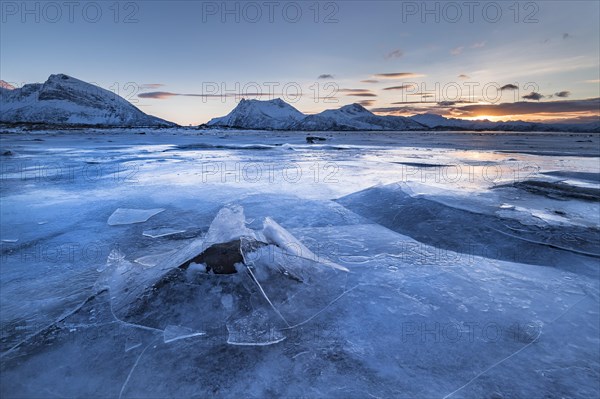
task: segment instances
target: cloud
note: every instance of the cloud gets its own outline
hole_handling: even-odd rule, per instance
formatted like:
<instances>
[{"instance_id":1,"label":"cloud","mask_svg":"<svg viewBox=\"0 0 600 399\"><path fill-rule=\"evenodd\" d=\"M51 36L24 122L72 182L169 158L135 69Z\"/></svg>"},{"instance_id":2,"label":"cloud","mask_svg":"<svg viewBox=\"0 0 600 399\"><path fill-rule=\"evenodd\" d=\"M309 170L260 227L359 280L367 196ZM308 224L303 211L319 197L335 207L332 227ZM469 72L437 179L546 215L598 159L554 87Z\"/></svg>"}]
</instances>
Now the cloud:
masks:
<instances>
[{"instance_id":1,"label":"cloud","mask_svg":"<svg viewBox=\"0 0 600 399\"><path fill-rule=\"evenodd\" d=\"M436 112L435 108L429 107L402 106L400 107L384 107L371 109L370 111L374 113L384 114L403 115L414 115L420 113L426 112L431 113L438 113L443 111Z\"/></svg>"},{"instance_id":2,"label":"cloud","mask_svg":"<svg viewBox=\"0 0 600 399\"><path fill-rule=\"evenodd\" d=\"M430 105L435 104L440 108L445 108L454 106L458 104L470 104L474 102L470 101L464 100L461 100L457 101L443 101L439 102L431 101L414 101L394 102L390 103L394 105L415 104L426 104Z\"/></svg>"},{"instance_id":3,"label":"cloud","mask_svg":"<svg viewBox=\"0 0 600 399\"><path fill-rule=\"evenodd\" d=\"M576 118L583 122L593 122L599 120L600 97L581 100L562 100L538 102L530 102L524 101L511 103L489 104L472 104L460 106L443 106L436 104L421 102L391 103L404 106L376 108L370 111L377 113L400 115L409 115L426 112L440 114L449 117L466 118L484 115L499 117L508 116L531 115L530 119L535 119L535 115L544 115L545 120L559 120L567 117L571 119Z\"/></svg>"},{"instance_id":4,"label":"cloud","mask_svg":"<svg viewBox=\"0 0 600 399\"><path fill-rule=\"evenodd\" d=\"M339 92L361 92L365 93L367 92L371 92L371 90L367 89L359 89L345 88L344 88L336 90Z\"/></svg>"},{"instance_id":5,"label":"cloud","mask_svg":"<svg viewBox=\"0 0 600 399\"><path fill-rule=\"evenodd\" d=\"M372 106L375 102L375 100L362 100L357 103L361 105L361 106L368 107Z\"/></svg>"},{"instance_id":6,"label":"cloud","mask_svg":"<svg viewBox=\"0 0 600 399\"><path fill-rule=\"evenodd\" d=\"M510 90L518 90L518 86L517 86L513 84L506 84L500 88L501 91Z\"/></svg>"},{"instance_id":7,"label":"cloud","mask_svg":"<svg viewBox=\"0 0 600 399\"><path fill-rule=\"evenodd\" d=\"M533 100L534 100L538 101L543 98L545 97L539 93L535 92L532 92L528 94L521 97L524 99Z\"/></svg>"},{"instance_id":8,"label":"cloud","mask_svg":"<svg viewBox=\"0 0 600 399\"><path fill-rule=\"evenodd\" d=\"M379 113L389 113L398 111L402 111L406 109L408 107L384 107L380 108L376 108L371 110L372 112Z\"/></svg>"},{"instance_id":9,"label":"cloud","mask_svg":"<svg viewBox=\"0 0 600 399\"><path fill-rule=\"evenodd\" d=\"M467 80L465 79L470 79L470 77L469 76L465 74L458 75L458 78L460 79Z\"/></svg>"},{"instance_id":10,"label":"cloud","mask_svg":"<svg viewBox=\"0 0 600 399\"><path fill-rule=\"evenodd\" d=\"M395 50L394 50L385 55L384 57L386 60L399 58L403 56L403 52L401 50L397 49Z\"/></svg>"},{"instance_id":11,"label":"cloud","mask_svg":"<svg viewBox=\"0 0 600 399\"><path fill-rule=\"evenodd\" d=\"M481 42L477 42L472 45L471 44L471 48L483 48L486 44L486 42L484 41L479 41Z\"/></svg>"},{"instance_id":12,"label":"cloud","mask_svg":"<svg viewBox=\"0 0 600 399\"><path fill-rule=\"evenodd\" d=\"M382 73L376 74L373 76L377 78L388 79L403 79L421 77L425 76L425 75L413 73L411 72L399 72L395 73Z\"/></svg>"},{"instance_id":13,"label":"cloud","mask_svg":"<svg viewBox=\"0 0 600 399\"><path fill-rule=\"evenodd\" d=\"M164 84L158 83L147 83L139 86L140 89L156 89L160 87L164 86Z\"/></svg>"},{"instance_id":14,"label":"cloud","mask_svg":"<svg viewBox=\"0 0 600 399\"><path fill-rule=\"evenodd\" d=\"M566 98L570 96L571 92L569 91L561 91L554 94L554 95L561 98Z\"/></svg>"},{"instance_id":15,"label":"cloud","mask_svg":"<svg viewBox=\"0 0 600 399\"><path fill-rule=\"evenodd\" d=\"M414 87L414 85L408 84L402 84L404 85L397 86L387 87L382 90L401 90L410 89Z\"/></svg>"},{"instance_id":16,"label":"cloud","mask_svg":"<svg viewBox=\"0 0 600 399\"><path fill-rule=\"evenodd\" d=\"M270 100L274 96L282 96L282 93L257 93L250 92L238 93L208 94L182 93L162 92L155 92L139 93L138 96L139 98L160 99L161 100L176 96L189 97L216 98L232 98L259 97L267 96Z\"/></svg>"},{"instance_id":17,"label":"cloud","mask_svg":"<svg viewBox=\"0 0 600 399\"><path fill-rule=\"evenodd\" d=\"M463 50L464 50L464 46L460 46L455 48L450 51L450 54L454 55L458 55L462 54Z\"/></svg>"},{"instance_id":18,"label":"cloud","mask_svg":"<svg viewBox=\"0 0 600 399\"><path fill-rule=\"evenodd\" d=\"M366 79L368 80L363 80L360 82L365 83L377 83L380 81L373 79Z\"/></svg>"},{"instance_id":19,"label":"cloud","mask_svg":"<svg viewBox=\"0 0 600 399\"><path fill-rule=\"evenodd\" d=\"M168 92L149 92L147 93L142 93L138 94L138 97L141 98L164 99L166 99L175 96L179 96L180 94Z\"/></svg>"},{"instance_id":20,"label":"cloud","mask_svg":"<svg viewBox=\"0 0 600 399\"><path fill-rule=\"evenodd\" d=\"M434 95L427 92L419 92L415 93L408 93L408 95L420 96L427 97L431 97Z\"/></svg>"},{"instance_id":21,"label":"cloud","mask_svg":"<svg viewBox=\"0 0 600 399\"><path fill-rule=\"evenodd\" d=\"M317 79L334 79L334 76L330 74L323 74L319 75Z\"/></svg>"},{"instance_id":22,"label":"cloud","mask_svg":"<svg viewBox=\"0 0 600 399\"><path fill-rule=\"evenodd\" d=\"M583 82L587 83L600 83L600 79L596 79L592 80L587 80Z\"/></svg>"},{"instance_id":23,"label":"cloud","mask_svg":"<svg viewBox=\"0 0 600 399\"><path fill-rule=\"evenodd\" d=\"M373 93L357 92L359 93L349 93L345 95L347 96L364 97L377 97L377 95Z\"/></svg>"},{"instance_id":24,"label":"cloud","mask_svg":"<svg viewBox=\"0 0 600 399\"><path fill-rule=\"evenodd\" d=\"M434 101L404 101L402 102L392 102L391 104L395 105L412 104L434 104Z\"/></svg>"},{"instance_id":25,"label":"cloud","mask_svg":"<svg viewBox=\"0 0 600 399\"><path fill-rule=\"evenodd\" d=\"M364 97L376 97L378 96L371 91L372 90L366 89L341 88L343 89L337 89L337 93L348 93L345 95L349 96Z\"/></svg>"},{"instance_id":26,"label":"cloud","mask_svg":"<svg viewBox=\"0 0 600 399\"><path fill-rule=\"evenodd\" d=\"M464 117L469 117L481 115L499 116L532 114L543 113L554 113L593 112L597 113L600 106L600 98L594 98L582 100L562 100L539 102L530 102L524 101L511 103L489 104L482 104L468 105L454 108L457 114Z\"/></svg>"}]
</instances>

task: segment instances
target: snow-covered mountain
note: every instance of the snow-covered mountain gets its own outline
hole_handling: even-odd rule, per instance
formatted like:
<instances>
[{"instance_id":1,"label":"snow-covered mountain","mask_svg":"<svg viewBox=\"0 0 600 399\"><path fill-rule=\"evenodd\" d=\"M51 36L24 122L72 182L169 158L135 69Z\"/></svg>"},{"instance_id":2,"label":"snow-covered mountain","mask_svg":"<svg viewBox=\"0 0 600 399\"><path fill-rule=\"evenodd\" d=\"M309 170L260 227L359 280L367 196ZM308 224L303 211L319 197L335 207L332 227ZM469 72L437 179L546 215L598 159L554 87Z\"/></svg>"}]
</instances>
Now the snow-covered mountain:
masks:
<instances>
[{"instance_id":1,"label":"snow-covered mountain","mask_svg":"<svg viewBox=\"0 0 600 399\"><path fill-rule=\"evenodd\" d=\"M307 116L280 99L268 100L270 101L250 100L243 100L226 116L212 119L207 125L211 127L222 127L246 129L317 131L324 130L413 130L425 129L425 127L409 118L394 116L377 116L358 104L347 105L337 109L327 110L318 114Z\"/></svg>"},{"instance_id":2,"label":"snow-covered mountain","mask_svg":"<svg viewBox=\"0 0 600 399\"><path fill-rule=\"evenodd\" d=\"M338 109L327 110L318 114L310 115L305 118L293 127L296 130L320 131L321 130L423 130L424 126L419 123L414 121L409 118L397 116L379 116L372 113L357 103L344 106Z\"/></svg>"},{"instance_id":3,"label":"snow-covered mountain","mask_svg":"<svg viewBox=\"0 0 600 399\"><path fill-rule=\"evenodd\" d=\"M113 126L172 126L176 124L146 114L121 97L112 92L63 74L56 74L50 76L45 83L27 84L20 88L12 88L6 85L0 86L0 122L7 123L40 123L52 125L90 125Z\"/></svg>"},{"instance_id":4,"label":"snow-covered mountain","mask_svg":"<svg viewBox=\"0 0 600 399\"><path fill-rule=\"evenodd\" d=\"M210 120L207 125L214 127L222 127L246 129L285 130L289 129L300 121L305 118L305 115L279 98L266 101L242 99L238 104L228 115Z\"/></svg>"}]
</instances>

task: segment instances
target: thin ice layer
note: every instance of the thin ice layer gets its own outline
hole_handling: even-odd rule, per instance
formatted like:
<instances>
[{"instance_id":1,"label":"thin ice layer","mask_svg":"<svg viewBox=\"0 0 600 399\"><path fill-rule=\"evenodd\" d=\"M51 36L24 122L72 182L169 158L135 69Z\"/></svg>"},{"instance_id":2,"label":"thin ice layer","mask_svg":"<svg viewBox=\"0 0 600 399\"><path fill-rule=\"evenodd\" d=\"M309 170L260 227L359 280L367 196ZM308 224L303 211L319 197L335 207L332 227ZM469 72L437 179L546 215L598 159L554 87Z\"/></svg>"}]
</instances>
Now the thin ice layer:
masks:
<instances>
[{"instance_id":1,"label":"thin ice layer","mask_svg":"<svg viewBox=\"0 0 600 399\"><path fill-rule=\"evenodd\" d=\"M112 226L117 225L125 225L145 222L150 218L155 215L165 210L164 208L144 209L118 208L111 215L108 220L107 223Z\"/></svg>"},{"instance_id":2,"label":"thin ice layer","mask_svg":"<svg viewBox=\"0 0 600 399\"><path fill-rule=\"evenodd\" d=\"M146 230L145 230L142 235L147 237L154 238L158 238L172 235L185 232L187 230L183 229L178 229L166 227L162 227L154 229Z\"/></svg>"}]
</instances>

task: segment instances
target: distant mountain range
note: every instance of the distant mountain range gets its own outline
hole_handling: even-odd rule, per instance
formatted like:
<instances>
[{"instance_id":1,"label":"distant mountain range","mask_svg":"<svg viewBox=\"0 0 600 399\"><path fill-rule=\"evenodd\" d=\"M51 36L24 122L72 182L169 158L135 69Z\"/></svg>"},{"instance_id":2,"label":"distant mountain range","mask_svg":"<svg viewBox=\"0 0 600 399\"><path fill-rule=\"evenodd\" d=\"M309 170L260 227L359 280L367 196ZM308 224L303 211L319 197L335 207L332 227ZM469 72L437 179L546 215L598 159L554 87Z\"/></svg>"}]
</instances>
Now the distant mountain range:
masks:
<instances>
[{"instance_id":1,"label":"distant mountain range","mask_svg":"<svg viewBox=\"0 0 600 399\"><path fill-rule=\"evenodd\" d=\"M377 116L358 104L347 105L337 109L324 111L318 114L310 115L303 114L295 108L280 99L265 101L242 99L235 109L225 116L213 119L207 123L207 127L274 130L319 131L374 130L423 130L427 127L406 117L384 116Z\"/></svg>"},{"instance_id":2,"label":"distant mountain range","mask_svg":"<svg viewBox=\"0 0 600 399\"><path fill-rule=\"evenodd\" d=\"M338 109L330 109L317 114L305 115L289 104L280 99L264 101L242 99L228 115L210 120L203 128L223 128L257 130L334 131L427 131L431 130L520 131L545 131L600 132L600 122L581 124L536 123L519 121L497 122L482 120L477 121L447 118L436 114L420 114L409 117L376 115L358 104L345 105ZM0 124L40 124L46 126L74 126L141 127L170 127L178 125L146 114L121 97L112 92L63 74L50 75L45 83L26 84L20 89L0 80Z\"/></svg>"},{"instance_id":3,"label":"distant mountain range","mask_svg":"<svg viewBox=\"0 0 600 399\"><path fill-rule=\"evenodd\" d=\"M175 126L175 124L146 114L121 97L112 92L63 74L56 74L49 77L45 83L27 84L20 88L15 88L2 80L0 86L0 122L12 124L28 123L50 125L78 125L140 127L162 127Z\"/></svg>"},{"instance_id":4,"label":"distant mountain range","mask_svg":"<svg viewBox=\"0 0 600 399\"><path fill-rule=\"evenodd\" d=\"M532 131L600 132L600 122L580 124L548 124L518 121L494 122L487 120L467 120L448 118L435 114L420 114L409 117L395 116L382 116L374 114L358 104L353 104L311 115L305 115L292 106L279 99L264 101L242 99L238 105L226 116L210 120L205 126L209 128L223 128L257 130L333 131L385 131L430 130L521 131L525 132Z\"/></svg>"},{"instance_id":5,"label":"distant mountain range","mask_svg":"<svg viewBox=\"0 0 600 399\"><path fill-rule=\"evenodd\" d=\"M451 118L446 118L440 115L426 113L412 116L411 119L423 125L432 130L453 130L486 131L506 131L525 132L534 131L563 132L600 132L600 121L589 123L543 123L519 121L505 121L494 122L487 120L467 120Z\"/></svg>"}]
</instances>

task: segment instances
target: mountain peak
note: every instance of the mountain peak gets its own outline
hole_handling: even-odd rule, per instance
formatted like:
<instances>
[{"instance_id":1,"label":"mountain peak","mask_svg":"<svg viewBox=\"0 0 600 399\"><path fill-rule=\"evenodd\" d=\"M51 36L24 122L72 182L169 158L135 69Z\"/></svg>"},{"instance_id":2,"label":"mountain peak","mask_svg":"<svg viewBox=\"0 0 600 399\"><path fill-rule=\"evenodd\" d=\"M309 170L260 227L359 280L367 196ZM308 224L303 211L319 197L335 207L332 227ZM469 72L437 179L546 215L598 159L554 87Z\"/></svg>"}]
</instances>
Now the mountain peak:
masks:
<instances>
[{"instance_id":1,"label":"mountain peak","mask_svg":"<svg viewBox=\"0 0 600 399\"><path fill-rule=\"evenodd\" d=\"M289 106L289 104L288 104L280 98L277 98L269 100L249 99L242 98L239 102L238 105L243 103L246 104L271 104L280 106Z\"/></svg>"},{"instance_id":2,"label":"mountain peak","mask_svg":"<svg viewBox=\"0 0 600 399\"><path fill-rule=\"evenodd\" d=\"M47 80L47 81L66 80L73 79L73 78L65 74L60 73L58 74L51 74Z\"/></svg>"},{"instance_id":3,"label":"mountain peak","mask_svg":"<svg viewBox=\"0 0 600 399\"><path fill-rule=\"evenodd\" d=\"M14 90L15 88L14 86L3 80L0 80L0 88L7 90Z\"/></svg>"},{"instance_id":4,"label":"mountain peak","mask_svg":"<svg viewBox=\"0 0 600 399\"><path fill-rule=\"evenodd\" d=\"M343 106L338 110L346 113L355 114L373 114L361 105L357 103L347 105Z\"/></svg>"},{"instance_id":5,"label":"mountain peak","mask_svg":"<svg viewBox=\"0 0 600 399\"><path fill-rule=\"evenodd\" d=\"M423 126L407 118L399 117L377 116L359 104L353 103L337 109L331 109L307 117L293 128L300 130L318 131L319 130L363 130L367 131L380 130L418 130L423 128Z\"/></svg>"},{"instance_id":6,"label":"mountain peak","mask_svg":"<svg viewBox=\"0 0 600 399\"><path fill-rule=\"evenodd\" d=\"M60 125L71 125L75 124L88 125L125 126L168 126L174 124L146 114L113 92L61 73L50 75L44 84L28 84L19 89L1 90L3 107L0 116L0 121L8 123L40 123Z\"/></svg>"},{"instance_id":7,"label":"mountain peak","mask_svg":"<svg viewBox=\"0 0 600 399\"><path fill-rule=\"evenodd\" d=\"M212 119L208 123L209 126L252 129L265 129L269 130L276 129L287 129L304 118L306 116L289 104L279 98L270 100L242 99L232 111L227 116Z\"/></svg>"}]
</instances>

